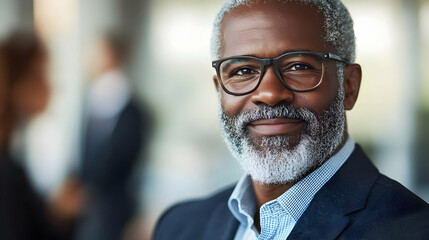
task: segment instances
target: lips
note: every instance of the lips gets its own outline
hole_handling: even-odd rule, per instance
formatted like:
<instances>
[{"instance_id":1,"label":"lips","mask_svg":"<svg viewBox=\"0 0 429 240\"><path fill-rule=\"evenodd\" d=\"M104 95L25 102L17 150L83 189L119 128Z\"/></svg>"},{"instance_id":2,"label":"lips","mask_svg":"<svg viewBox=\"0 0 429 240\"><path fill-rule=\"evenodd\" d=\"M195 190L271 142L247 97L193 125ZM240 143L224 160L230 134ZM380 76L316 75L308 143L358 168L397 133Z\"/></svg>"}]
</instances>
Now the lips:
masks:
<instances>
[{"instance_id":1,"label":"lips","mask_svg":"<svg viewBox=\"0 0 429 240\"><path fill-rule=\"evenodd\" d=\"M248 124L248 127L251 132L257 135L266 136L286 135L287 136L297 135L297 134L301 133L305 125L305 121L297 119L285 118L275 118L273 119L262 119L254 121Z\"/></svg>"}]
</instances>

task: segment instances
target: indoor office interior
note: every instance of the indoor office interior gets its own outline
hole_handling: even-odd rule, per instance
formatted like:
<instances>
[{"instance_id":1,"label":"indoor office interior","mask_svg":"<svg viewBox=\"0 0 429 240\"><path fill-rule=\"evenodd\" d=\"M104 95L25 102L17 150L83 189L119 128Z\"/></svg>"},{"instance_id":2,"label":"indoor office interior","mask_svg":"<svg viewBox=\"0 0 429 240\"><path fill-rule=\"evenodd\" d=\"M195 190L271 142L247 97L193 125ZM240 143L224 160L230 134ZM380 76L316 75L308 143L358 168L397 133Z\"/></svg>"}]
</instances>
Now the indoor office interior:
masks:
<instances>
[{"instance_id":1,"label":"indoor office interior","mask_svg":"<svg viewBox=\"0 0 429 240\"><path fill-rule=\"evenodd\" d=\"M149 239L157 220L163 211L176 202L207 196L236 182L243 173L222 139L218 118L218 96L213 81L214 70L211 65L210 42L213 20L224 0L61 0L0 0L0 45L16 32L34 32L44 47L47 55L46 72L45 105L41 111L15 126L8 152L23 169L36 193L47 203L70 217L79 231L73 233L76 239L91 239L91 227L98 224L97 217L86 221L81 216L99 207L97 201L88 201L98 188L85 181L99 175L107 164L103 162L85 172L87 164L84 156L92 140L87 137L115 130L120 119L119 114L130 100L135 104L138 117L129 120L123 125L134 128L100 152L107 155L114 147L127 153L134 152L130 165L112 163L115 176L120 174L127 182L126 189L133 201L132 208L124 199L123 206L129 213L117 227L122 240ZM381 172L401 183L429 203L429 67L429 30L429 0L342 0L353 17L357 44L356 61L362 66L363 78L357 103L351 111L347 112L348 130L355 142L359 143ZM112 117L113 122L91 122L88 117L93 105L101 108L95 113ZM101 78L118 77L124 82L98 86L96 80ZM109 75L101 73L105 67L115 65L118 70ZM107 131L88 130L91 124L99 128L106 126ZM106 185L119 185L117 178L111 178ZM36 87L31 91L41 91Z\"/></svg>"}]
</instances>

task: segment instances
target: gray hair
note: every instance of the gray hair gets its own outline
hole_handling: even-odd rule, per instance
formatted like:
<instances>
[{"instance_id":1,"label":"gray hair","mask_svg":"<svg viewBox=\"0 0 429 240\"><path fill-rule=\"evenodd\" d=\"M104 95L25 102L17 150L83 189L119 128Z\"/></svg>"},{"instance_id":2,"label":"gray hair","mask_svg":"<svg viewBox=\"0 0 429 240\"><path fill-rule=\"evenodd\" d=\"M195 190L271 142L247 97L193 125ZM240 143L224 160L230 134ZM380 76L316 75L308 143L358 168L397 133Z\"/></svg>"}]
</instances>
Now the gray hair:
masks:
<instances>
[{"instance_id":1,"label":"gray hair","mask_svg":"<svg viewBox=\"0 0 429 240\"><path fill-rule=\"evenodd\" d=\"M322 11L324 18L324 29L325 35L324 37L325 43L329 44L334 47L338 55L346 59L351 63L355 61L355 37L353 27L353 21L348 11L341 1L342 0L276 0L283 3L294 2L304 4L311 4L317 6ZM220 30L221 28L221 23L226 14L231 10L242 5L248 5L260 2L265 2L268 0L226 0L224 4L218 13L214 21L211 42L211 50L212 58L216 59L220 58L221 36Z\"/></svg>"}]
</instances>

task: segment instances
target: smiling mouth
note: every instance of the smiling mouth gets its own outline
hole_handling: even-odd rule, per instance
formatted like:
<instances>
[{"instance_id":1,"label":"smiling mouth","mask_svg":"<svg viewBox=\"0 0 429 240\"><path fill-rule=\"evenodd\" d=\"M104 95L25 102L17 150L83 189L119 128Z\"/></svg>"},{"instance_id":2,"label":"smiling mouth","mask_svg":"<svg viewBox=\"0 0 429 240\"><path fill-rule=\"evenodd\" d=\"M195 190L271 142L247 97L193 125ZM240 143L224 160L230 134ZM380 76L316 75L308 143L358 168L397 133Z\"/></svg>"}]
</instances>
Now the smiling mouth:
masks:
<instances>
[{"instance_id":1,"label":"smiling mouth","mask_svg":"<svg viewBox=\"0 0 429 240\"><path fill-rule=\"evenodd\" d=\"M249 130L253 133L257 135L264 136L274 136L281 135L290 136L297 135L302 132L305 125L305 121L297 119L285 118L275 118L273 119L262 119L251 122L248 125Z\"/></svg>"}]
</instances>

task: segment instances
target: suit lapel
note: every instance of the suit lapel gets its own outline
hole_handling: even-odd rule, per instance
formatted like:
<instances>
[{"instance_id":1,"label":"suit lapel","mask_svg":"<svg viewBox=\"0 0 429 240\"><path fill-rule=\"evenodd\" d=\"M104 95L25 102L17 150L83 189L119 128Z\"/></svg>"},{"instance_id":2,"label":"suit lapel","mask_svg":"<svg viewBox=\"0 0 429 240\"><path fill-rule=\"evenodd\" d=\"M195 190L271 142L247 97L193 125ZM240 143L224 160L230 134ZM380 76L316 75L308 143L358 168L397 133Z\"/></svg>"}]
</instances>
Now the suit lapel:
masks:
<instances>
[{"instance_id":1,"label":"suit lapel","mask_svg":"<svg viewBox=\"0 0 429 240\"><path fill-rule=\"evenodd\" d=\"M379 175L378 171L369 160L357 144L355 149L350 157L338 171L317 193L307 209L298 221L288 238L289 239L336 239L347 226L350 220L346 215L352 212L357 211L365 207L365 203L372 186Z\"/></svg>"},{"instance_id":2,"label":"suit lapel","mask_svg":"<svg viewBox=\"0 0 429 240\"><path fill-rule=\"evenodd\" d=\"M225 225L223 230L221 234L220 232L219 238L216 237L212 239L228 240L232 240L234 237L236 233L239 223L233 216L232 214L229 214L229 217L225 219L224 224Z\"/></svg>"},{"instance_id":3,"label":"suit lapel","mask_svg":"<svg viewBox=\"0 0 429 240\"><path fill-rule=\"evenodd\" d=\"M219 201L218 205L213 209L213 213L211 217L207 221L204 237L201 239L210 240L232 240L234 237L238 227L239 223L232 214L229 209L227 205L227 201ZM228 198L230 194L229 192Z\"/></svg>"}]
</instances>

